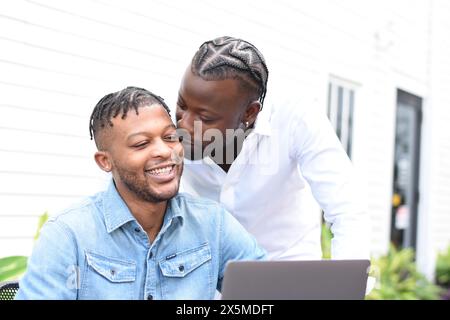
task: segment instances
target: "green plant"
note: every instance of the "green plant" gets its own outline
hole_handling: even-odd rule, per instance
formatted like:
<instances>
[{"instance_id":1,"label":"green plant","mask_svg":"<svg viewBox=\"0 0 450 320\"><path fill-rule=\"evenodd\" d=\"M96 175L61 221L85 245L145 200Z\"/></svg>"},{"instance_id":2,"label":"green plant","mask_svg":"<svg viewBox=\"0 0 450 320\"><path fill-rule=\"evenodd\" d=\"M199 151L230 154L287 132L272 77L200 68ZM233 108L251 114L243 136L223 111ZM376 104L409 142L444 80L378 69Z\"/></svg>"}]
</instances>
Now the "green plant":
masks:
<instances>
[{"instance_id":1,"label":"green plant","mask_svg":"<svg viewBox=\"0 0 450 320\"><path fill-rule=\"evenodd\" d=\"M11 256L10 257L0 258L0 282L17 278L25 272L27 265L27 256Z\"/></svg>"},{"instance_id":2,"label":"green plant","mask_svg":"<svg viewBox=\"0 0 450 320\"><path fill-rule=\"evenodd\" d=\"M46 212L40 216L38 222L38 226L36 232L34 236L34 237L35 242L38 238L40 234L40 231L43 226L48 219L48 217L49 217L47 212Z\"/></svg>"},{"instance_id":3,"label":"green plant","mask_svg":"<svg viewBox=\"0 0 450 320\"><path fill-rule=\"evenodd\" d=\"M28 257L24 256L10 256L8 257L0 258L0 282L3 281L15 279L19 278L26 270L27 266ZM42 227L48 218L48 213L46 212L39 217L37 230L35 234L34 239L35 241L39 237L40 231Z\"/></svg>"},{"instance_id":4,"label":"green plant","mask_svg":"<svg viewBox=\"0 0 450 320\"><path fill-rule=\"evenodd\" d=\"M329 227L326 223L322 224L321 234L321 238L322 258L325 259L331 259L331 240L333 236Z\"/></svg>"},{"instance_id":5,"label":"green plant","mask_svg":"<svg viewBox=\"0 0 450 320\"><path fill-rule=\"evenodd\" d=\"M439 253L437 258L436 265L436 283L443 288L443 292L440 297L444 300L450 300L450 246L448 246L446 252L444 251Z\"/></svg>"},{"instance_id":6,"label":"green plant","mask_svg":"<svg viewBox=\"0 0 450 320\"><path fill-rule=\"evenodd\" d=\"M371 275L377 278L378 284L366 298L370 300L438 300L442 291L439 287L428 281L417 269L414 259L414 251L410 248L398 250L391 244L388 254L372 261Z\"/></svg>"},{"instance_id":7,"label":"green plant","mask_svg":"<svg viewBox=\"0 0 450 320\"><path fill-rule=\"evenodd\" d=\"M447 250L438 254L436 265L436 280L439 285L446 287L450 287L450 246L448 246Z\"/></svg>"}]
</instances>

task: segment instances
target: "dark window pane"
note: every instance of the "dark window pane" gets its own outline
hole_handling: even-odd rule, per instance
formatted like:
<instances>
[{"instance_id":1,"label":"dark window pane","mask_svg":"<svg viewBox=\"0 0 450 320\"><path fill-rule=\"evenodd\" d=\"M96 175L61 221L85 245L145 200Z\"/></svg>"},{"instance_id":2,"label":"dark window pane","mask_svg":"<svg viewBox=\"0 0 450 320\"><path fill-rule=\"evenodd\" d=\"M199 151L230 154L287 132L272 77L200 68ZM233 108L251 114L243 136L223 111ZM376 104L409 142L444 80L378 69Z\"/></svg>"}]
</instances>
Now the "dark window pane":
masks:
<instances>
[{"instance_id":1,"label":"dark window pane","mask_svg":"<svg viewBox=\"0 0 450 320\"><path fill-rule=\"evenodd\" d=\"M349 102L348 121L348 137L347 150L346 150L349 157L351 158L352 145L353 127L353 118L354 98L354 91L350 89L349 96Z\"/></svg>"},{"instance_id":2,"label":"dark window pane","mask_svg":"<svg viewBox=\"0 0 450 320\"><path fill-rule=\"evenodd\" d=\"M340 85L338 88L338 100L337 98L338 103L337 114L336 133L339 138L341 138L342 117L343 103L343 89Z\"/></svg>"}]
</instances>

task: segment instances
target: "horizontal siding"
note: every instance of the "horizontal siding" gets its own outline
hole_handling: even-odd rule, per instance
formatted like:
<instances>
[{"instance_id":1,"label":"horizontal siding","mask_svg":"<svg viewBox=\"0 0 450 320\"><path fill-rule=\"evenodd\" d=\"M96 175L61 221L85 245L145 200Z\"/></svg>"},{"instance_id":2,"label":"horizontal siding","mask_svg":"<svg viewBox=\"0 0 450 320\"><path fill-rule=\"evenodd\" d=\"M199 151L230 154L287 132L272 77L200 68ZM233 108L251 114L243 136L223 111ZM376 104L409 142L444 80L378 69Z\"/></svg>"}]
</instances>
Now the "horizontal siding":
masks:
<instances>
[{"instance_id":1,"label":"horizontal siding","mask_svg":"<svg viewBox=\"0 0 450 320\"><path fill-rule=\"evenodd\" d=\"M450 44L448 40L450 36L450 24L448 20L450 9L448 1L432 0L430 8L431 19L428 27L430 31L429 48L429 86L430 96L424 114L424 135L422 159L426 176L422 177L421 201L422 209L420 213L422 217L422 226L419 225L419 257L418 262L420 267L431 279L434 277L436 256L438 252L450 246L450 200L448 196L450 192L450 135L448 129L448 124L450 120L450 112L448 107L450 103L450 78Z\"/></svg>"},{"instance_id":2,"label":"horizontal siding","mask_svg":"<svg viewBox=\"0 0 450 320\"><path fill-rule=\"evenodd\" d=\"M2 239L10 239L8 240L17 239L33 239L36 232L38 223L39 221L39 217L7 216L0 216L0 234L2 235Z\"/></svg>"},{"instance_id":3,"label":"horizontal siding","mask_svg":"<svg viewBox=\"0 0 450 320\"><path fill-rule=\"evenodd\" d=\"M34 243L32 237L28 238L0 238L0 245L1 251L0 256L15 256L17 255L30 256L32 251L33 245Z\"/></svg>"},{"instance_id":4,"label":"horizontal siding","mask_svg":"<svg viewBox=\"0 0 450 320\"><path fill-rule=\"evenodd\" d=\"M22 199L33 195L36 196L75 196L80 197L97 190L104 185L104 180L97 177L90 177L79 175L53 175L43 172L39 174L32 174L25 172L18 172L10 171L6 173L0 171L0 178L2 182L0 186L0 195L20 196L23 195ZM13 209L18 212L18 207ZM18 198L18 200L24 200L19 198Z\"/></svg>"},{"instance_id":5,"label":"horizontal siding","mask_svg":"<svg viewBox=\"0 0 450 320\"><path fill-rule=\"evenodd\" d=\"M434 28L431 53L433 58L433 64L431 70L434 102L433 106L435 111L434 116L435 124L432 129L435 133L436 143L436 155L435 168L433 172L435 184L432 187L433 211L431 214L433 220L431 233L433 241L432 244L434 251L440 251L450 246L450 135L448 125L450 122L450 52L450 24L448 20L450 13L450 7L447 1L436 0L434 3Z\"/></svg>"},{"instance_id":6,"label":"horizontal siding","mask_svg":"<svg viewBox=\"0 0 450 320\"><path fill-rule=\"evenodd\" d=\"M44 196L36 192L33 194L26 194L22 193L18 194L1 194L2 202L0 215L0 219L4 217L19 217L34 218L40 216L46 212L51 215L54 215L70 205L79 201L82 197L75 194L65 195L53 195L47 194Z\"/></svg>"},{"instance_id":7,"label":"horizontal siding","mask_svg":"<svg viewBox=\"0 0 450 320\"><path fill-rule=\"evenodd\" d=\"M95 163L93 156L84 158L69 155L65 156L63 155L59 156L55 154L34 154L32 153L6 152L0 150L0 156L2 160L2 168L0 168L0 172L6 172L5 168L17 173L26 172L40 174L46 173L50 175L61 176L75 176L71 168L83 167L83 174L79 177L100 178L99 169Z\"/></svg>"},{"instance_id":8,"label":"horizontal siding","mask_svg":"<svg viewBox=\"0 0 450 320\"><path fill-rule=\"evenodd\" d=\"M103 188L108 177L99 170L93 160L95 147L89 138L88 123L91 110L102 95L129 85L145 87L164 97L173 109L181 76L194 52L203 41L222 35L231 35L250 40L264 53L270 70L268 98L287 95L312 108L326 108L327 83L330 74L359 84L356 96L353 159L356 168L366 179L372 230L372 253L379 254L386 252L389 241L395 118L395 92L398 87L421 94L427 99L430 71L428 1L417 0L379 1L336 0L300 1L288 0L251 2L236 0L218 2L213 0L191 1L110 0L65 2L54 0L0 1L0 113L0 249L0 256L17 252L30 252L36 217L46 210L53 214L72 203ZM432 180L431 213L434 247L442 247L448 237L448 190L450 138L446 129L449 120L448 107L450 101L447 94L450 78L448 23L449 4L442 0L435 0L440 19L435 32L434 45L446 50L434 49L435 67L433 85L433 127L437 153ZM11 239L11 226L25 225L17 234L29 238Z\"/></svg>"},{"instance_id":9,"label":"horizontal siding","mask_svg":"<svg viewBox=\"0 0 450 320\"><path fill-rule=\"evenodd\" d=\"M0 174L7 183L0 192L9 199L20 198L21 194L32 199L43 197L59 203L80 197L88 192L82 186L97 181L96 175L98 170L92 160L93 147L88 138L86 120L100 93L119 88L130 83L151 88L161 88L161 95L167 94L170 100L177 88L180 74L196 47L204 40L224 34L234 35L251 40L264 52L271 71L269 92L301 92L299 100L306 105L323 101L326 86L323 75L335 70L338 75L344 70L356 81L364 80L361 75L368 71L367 61L372 44L370 33L375 24L369 12L358 2L317 1L304 5L295 1L280 1L277 5L265 0L258 7L238 0L220 4L216 1L202 1L196 6L183 1L151 1L135 1L136 6L125 5L123 1L84 1L68 4L57 1L19 1L4 10L0 19L0 27L14 31L14 36L0 33L0 44L8 48L0 57L0 62L8 73L15 76L0 79L0 85L8 92L3 101L3 109L13 121L5 121L0 126L0 132L15 138L2 141L5 169ZM370 207L375 225L375 243L380 244L385 236L385 206L386 192L378 192L386 189L386 171L377 158L372 160L378 172L368 171L371 199ZM384 155L386 149L382 141L372 146ZM385 119L380 114L373 126L376 130ZM33 208L23 208L16 214L33 214ZM186 15L193 16L188 25L180 23ZM19 120L24 114L34 115L25 122ZM40 213L45 207L45 200L36 207ZM136 12L132 7L152 8ZM19 155L24 156L22 161L13 161ZM379 137L375 136L370 141L380 141ZM160 19L168 15L175 19ZM33 94L23 95L24 90ZM21 186L28 181L26 189Z\"/></svg>"}]
</instances>

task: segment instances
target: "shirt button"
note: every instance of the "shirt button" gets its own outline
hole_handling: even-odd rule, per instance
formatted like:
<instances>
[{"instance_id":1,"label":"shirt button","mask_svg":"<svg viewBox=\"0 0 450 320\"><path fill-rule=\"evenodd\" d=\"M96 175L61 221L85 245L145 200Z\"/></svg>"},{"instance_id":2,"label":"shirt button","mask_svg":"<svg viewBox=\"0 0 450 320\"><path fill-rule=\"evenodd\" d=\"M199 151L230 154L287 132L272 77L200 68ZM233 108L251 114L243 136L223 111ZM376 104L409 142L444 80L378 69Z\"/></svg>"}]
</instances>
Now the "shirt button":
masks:
<instances>
[{"instance_id":1,"label":"shirt button","mask_svg":"<svg viewBox=\"0 0 450 320\"><path fill-rule=\"evenodd\" d=\"M153 300L153 297L150 293L147 297L147 300Z\"/></svg>"},{"instance_id":2,"label":"shirt button","mask_svg":"<svg viewBox=\"0 0 450 320\"><path fill-rule=\"evenodd\" d=\"M182 272L184 271L184 266L182 265L179 266L179 271Z\"/></svg>"},{"instance_id":3,"label":"shirt button","mask_svg":"<svg viewBox=\"0 0 450 320\"><path fill-rule=\"evenodd\" d=\"M152 251L151 253L150 251L149 258L150 259L152 259L153 255Z\"/></svg>"},{"instance_id":4,"label":"shirt button","mask_svg":"<svg viewBox=\"0 0 450 320\"><path fill-rule=\"evenodd\" d=\"M134 231L139 233L141 231L140 228L136 227L134 230L136 230Z\"/></svg>"}]
</instances>

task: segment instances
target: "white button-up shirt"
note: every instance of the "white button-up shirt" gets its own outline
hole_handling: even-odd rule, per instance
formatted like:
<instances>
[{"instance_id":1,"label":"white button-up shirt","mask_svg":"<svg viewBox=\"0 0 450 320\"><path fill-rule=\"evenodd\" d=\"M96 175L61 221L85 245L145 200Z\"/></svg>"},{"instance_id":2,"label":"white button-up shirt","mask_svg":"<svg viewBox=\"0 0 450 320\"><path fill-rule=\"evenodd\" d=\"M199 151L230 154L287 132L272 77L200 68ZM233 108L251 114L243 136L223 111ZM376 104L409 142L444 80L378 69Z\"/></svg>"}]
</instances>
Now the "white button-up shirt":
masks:
<instances>
[{"instance_id":1,"label":"white button-up shirt","mask_svg":"<svg viewBox=\"0 0 450 320\"><path fill-rule=\"evenodd\" d=\"M321 259L320 229L321 223L320 212L317 201L323 210L325 220L332 225L331 229L334 235L332 242L332 257L340 259L369 257L367 216L363 194L356 182L352 165L326 116L310 110L304 110L291 103L275 107L266 104L259 115L253 132L245 139L241 152L226 173L209 157L196 161L185 160L184 172L182 178L180 191L209 198L222 203L258 241L268 252L271 259Z\"/></svg>"}]
</instances>

